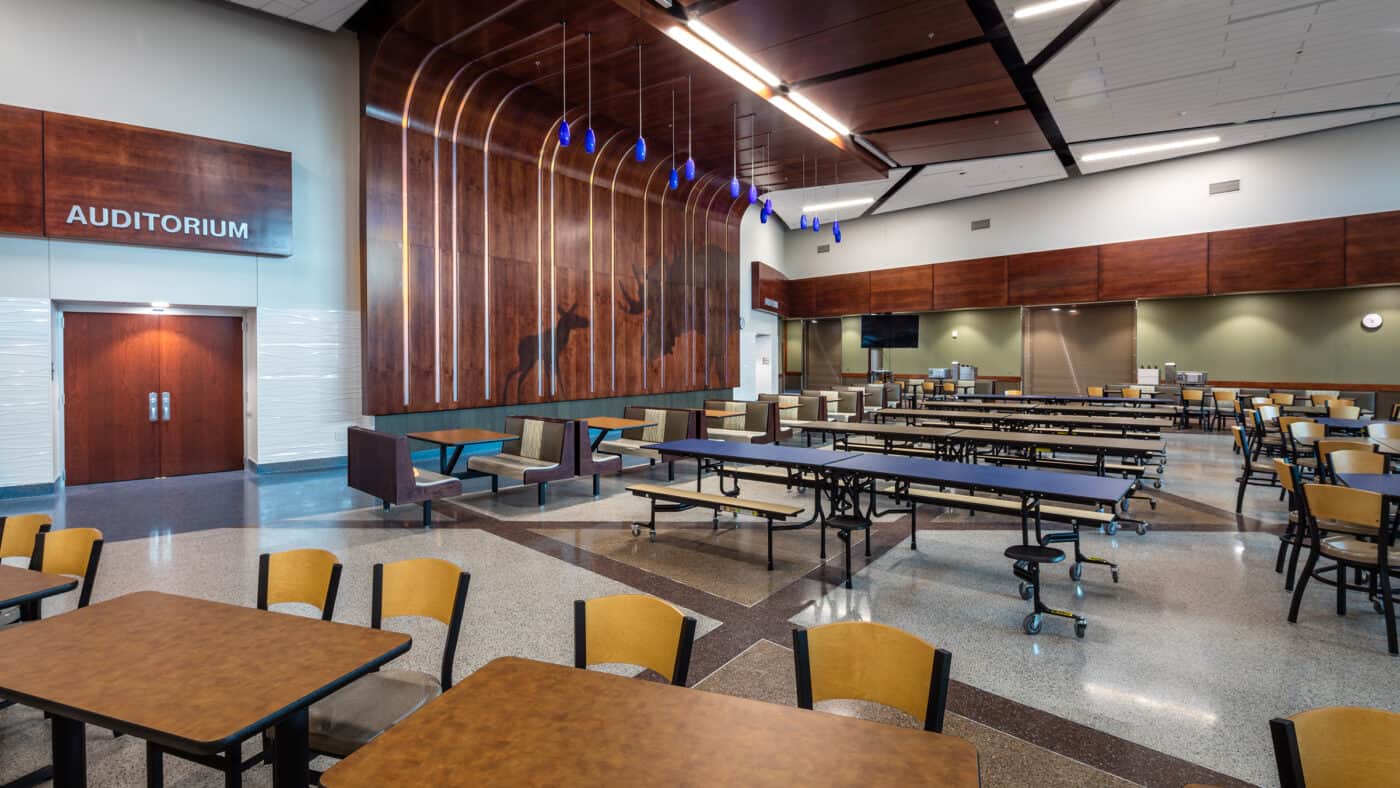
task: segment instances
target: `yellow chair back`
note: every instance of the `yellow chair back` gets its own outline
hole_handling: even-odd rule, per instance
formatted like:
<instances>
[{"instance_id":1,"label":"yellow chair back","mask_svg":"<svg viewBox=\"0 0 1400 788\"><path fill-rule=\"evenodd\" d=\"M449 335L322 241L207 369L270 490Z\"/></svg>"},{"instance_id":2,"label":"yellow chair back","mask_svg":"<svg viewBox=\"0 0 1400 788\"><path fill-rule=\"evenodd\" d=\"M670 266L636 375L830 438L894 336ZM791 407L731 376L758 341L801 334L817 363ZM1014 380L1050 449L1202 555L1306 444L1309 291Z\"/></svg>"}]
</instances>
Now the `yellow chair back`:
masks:
<instances>
[{"instance_id":1,"label":"yellow chair back","mask_svg":"<svg viewBox=\"0 0 1400 788\"><path fill-rule=\"evenodd\" d=\"M1204 391L1199 389L1182 389L1182 396L1184 402L1203 402L1204 398Z\"/></svg>"},{"instance_id":2,"label":"yellow chair back","mask_svg":"<svg viewBox=\"0 0 1400 788\"><path fill-rule=\"evenodd\" d=\"M92 528L70 528L43 534L39 539L43 546L40 565L35 568L43 572L81 577L86 576L93 558L94 545L102 541L103 536L100 530Z\"/></svg>"},{"instance_id":3,"label":"yellow chair back","mask_svg":"<svg viewBox=\"0 0 1400 788\"><path fill-rule=\"evenodd\" d=\"M1377 422L1367 425L1367 433L1369 437L1383 439L1400 439L1400 423L1386 422Z\"/></svg>"},{"instance_id":4,"label":"yellow chair back","mask_svg":"<svg viewBox=\"0 0 1400 788\"><path fill-rule=\"evenodd\" d=\"M1295 784L1305 784L1310 788L1349 788L1353 786L1393 784L1400 769L1400 749L1395 746L1400 739L1400 714L1378 709L1351 707L1331 707L1304 711L1287 719L1292 723L1302 774Z\"/></svg>"},{"instance_id":5,"label":"yellow chair back","mask_svg":"<svg viewBox=\"0 0 1400 788\"><path fill-rule=\"evenodd\" d=\"M375 566L379 582L379 596L377 608L374 612L378 619L407 616L432 618L452 627L456 604L464 574L457 564L438 558L419 558L399 561Z\"/></svg>"},{"instance_id":6,"label":"yellow chair back","mask_svg":"<svg viewBox=\"0 0 1400 788\"><path fill-rule=\"evenodd\" d=\"M1335 452L1360 449L1370 450L1370 443L1364 439L1324 439L1316 441L1315 446L1318 457L1324 460L1328 460L1331 454Z\"/></svg>"},{"instance_id":7,"label":"yellow chair back","mask_svg":"<svg viewBox=\"0 0 1400 788\"><path fill-rule=\"evenodd\" d=\"M933 695L945 694L949 656L917 637L894 627L872 622L839 622L794 632L795 655L798 660L799 705L810 708L812 703L835 699L846 699L872 701L901 710L925 723L926 729L941 730L942 720L930 720L931 690L935 682L942 684ZM803 666L800 662L805 653L809 687L803 687ZM941 662L939 674L935 672L935 660Z\"/></svg>"},{"instance_id":8,"label":"yellow chair back","mask_svg":"<svg viewBox=\"0 0 1400 788\"><path fill-rule=\"evenodd\" d=\"M956 384L949 382L945 382L943 385L943 392L946 394L952 394L956 392Z\"/></svg>"},{"instance_id":9,"label":"yellow chair back","mask_svg":"<svg viewBox=\"0 0 1400 788\"><path fill-rule=\"evenodd\" d=\"M1311 422L1312 418L1301 416L1280 416L1278 419L1278 426L1280 432L1291 434L1291 429L1293 424L1307 422Z\"/></svg>"},{"instance_id":10,"label":"yellow chair back","mask_svg":"<svg viewBox=\"0 0 1400 788\"><path fill-rule=\"evenodd\" d=\"M1089 386L1087 389L1087 395L1091 397L1104 397L1104 387L1100 386Z\"/></svg>"},{"instance_id":11,"label":"yellow chair back","mask_svg":"<svg viewBox=\"0 0 1400 788\"><path fill-rule=\"evenodd\" d=\"M27 558L32 556L37 535L41 532L46 532L51 528L52 520L48 514L23 514L6 516L0 526L0 559L16 557Z\"/></svg>"},{"instance_id":12,"label":"yellow chair back","mask_svg":"<svg viewBox=\"0 0 1400 788\"><path fill-rule=\"evenodd\" d=\"M1293 465L1282 459L1276 458L1273 461L1274 469L1279 479L1282 488L1289 493L1296 493L1295 478L1295 469Z\"/></svg>"},{"instance_id":13,"label":"yellow chair back","mask_svg":"<svg viewBox=\"0 0 1400 788\"><path fill-rule=\"evenodd\" d=\"M1290 406L1294 404L1295 399L1295 395L1290 393L1274 392L1269 397L1273 404L1284 406Z\"/></svg>"},{"instance_id":14,"label":"yellow chair back","mask_svg":"<svg viewBox=\"0 0 1400 788\"><path fill-rule=\"evenodd\" d=\"M1347 419L1358 419L1360 416L1360 407L1353 405L1329 404L1328 409L1328 414L1330 418Z\"/></svg>"},{"instance_id":15,"label":"yellow chair back","mask_svg":"<svg viewBox=\"0 0 1400 788\"><path fill-rule=\"evenodd\" d=\"M1231 426L1231 429L1235 445L1242 452L1246 452L1245 438L1244 437L1242 428L1238 426ZM1247 452L1245 455L1247 460L1248 457Z\"/></svg>"},{"instance_id":16,"label":"yellow chair back","mask_svg":"<svg viewBox=\"0 0 1400 788\"><path fill-rule=\"evenodd\" d=\"M1323 520L1333 520L1376 529L1380 527L1382 511L1382 496L1372 492L1333 485L1310 483L1303 486L1308 509L1314 517Z\"/></svg>"},{"instance_id":17,"label":"yellow chair back","mask_svg":"<svg viewBox=\"0 0 1400 788\"><path fill-rule=\"evenodd\" d=\"M622 594L575 602L575 665L580 668L598 664L622 663L649 668L677 686L685 684L694 636L695 620L663 600L640 594Z\"/></svg>"},{"instance_id":18,"label":"yellow chair back","mask_svg":"<svg viewBox=\"0 0 1400 788\"><path fill-rule=\"evenodd\" d=\"M1236 400L1236 392L1229 390L1215 390L1211 392L1213 400L1220 402L1232 401Z\"/></svg>"},{"instance_id":19,"label":"yellow chair back","mask_svg":"<svg viewBox=\"0 0 1400 788\"><path fill-rule=\"evenodd\" d=\"M1295 441L1303 440L1306 441L1316 440L1325 436L1326 430L1324 426L1308 419L1291 423L1288 428L1291 435Z\"/></svg>"},{"instance_id":20,"label":"yellow chair back","mask_svg":"<svg viewBox=\"0 0 1400 788\"><path fill-rule=\"evenodd\" d=\"M1255 406L1265 405L1269 405L1273 404L1270 398L1266 396L1255 396L1250 399L1251 404Z\"/></svg>"},{"instance_id":21,"label":"yellow chair back","mask_svg":"<svg viewBox=\"0 0 1400 788\"><path fill-rule=\"evenodd\" d=\"M1022 390L1018 389L1012 389L1004 392L1007 396L1022 396Z\"/></svg>"},{"instance_id":22,"label":"yellow chair back","mask_svg":"<svg viewBox=\"0 0 1400 788\"><path fill-rule=\"evenodd\" d=\"M935 384L930 381L924 381L920 387L923 393L927 394L932 393L936 390Z\"/></svg>"},{"instance_id":23,"label":"yellow chair back","mask_svg":"<svg viewBox=\"0 0 1400 788\"><path fill-rule=\"evenodd\" d=\"M1142 389L1134 387L1126 387L1122 389L1122 397L1127 398L1140 398Z\"/></svg>"},{"instance_id":24,"label":"yellow chair back","mask_svg":"<svg viewBox=\"0 0 1400 788\"><path fill-rule=\"evenodd\" d=\"M1382 474L1386 471L1387 460L1385 456L1366 448L1353 448L1342 450L1334 450L1328 456L1332 471L1337 474Z\"/></svg>"},{"instance_id":25,"label":"yellow chair back","mask_svg":"<svg viewBox=\"0 0 1400 788\"><path fill-rule=\"evenodd\" d=\"M258 607L266 610L270 604L299 603L315 606L328 621L332 614L342 566L335 554L321 549L307 548L260 555Z\"/></svg>"}]
</instances>

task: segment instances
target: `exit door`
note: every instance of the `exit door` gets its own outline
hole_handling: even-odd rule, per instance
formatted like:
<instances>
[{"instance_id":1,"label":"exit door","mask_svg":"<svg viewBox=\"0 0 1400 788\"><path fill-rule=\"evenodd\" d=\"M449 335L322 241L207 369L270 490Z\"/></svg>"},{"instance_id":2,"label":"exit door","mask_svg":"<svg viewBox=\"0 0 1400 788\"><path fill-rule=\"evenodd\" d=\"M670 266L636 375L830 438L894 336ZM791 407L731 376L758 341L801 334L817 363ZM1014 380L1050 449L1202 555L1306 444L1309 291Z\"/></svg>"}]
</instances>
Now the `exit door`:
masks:
<instances>
[{"instance_id":1,"label":"exit door","mask_svg":"<svg viewBox=\"0 0 1400 788\"><path fill-rule=\"evenodd\" d=\"M70 485L234 470L242 467L243 445L242 390L242 318L69 312L64 315L64 362L66 479Z\"/></svg>"}]
</instances>

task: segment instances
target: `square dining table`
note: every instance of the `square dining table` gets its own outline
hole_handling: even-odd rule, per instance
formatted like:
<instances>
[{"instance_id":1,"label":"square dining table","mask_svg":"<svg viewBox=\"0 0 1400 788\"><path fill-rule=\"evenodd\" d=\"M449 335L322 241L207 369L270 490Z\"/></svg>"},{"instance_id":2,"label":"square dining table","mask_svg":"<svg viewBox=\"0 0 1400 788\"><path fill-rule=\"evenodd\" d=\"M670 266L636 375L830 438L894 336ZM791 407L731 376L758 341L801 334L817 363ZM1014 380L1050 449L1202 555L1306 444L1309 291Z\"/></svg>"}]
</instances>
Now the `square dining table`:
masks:
<instances>
[{"instance_id":1,"label":"square dining table","mask_svg":"<svg viewBox=\"0 0 1400 788\"><path fill-rule=\"evenodd\" d=\"M0 610L17 606L21 607L24 618L31 618L30 612L37 603L44 598L67 592L77 587L77 580L71 577L0 564Z\"/></svg>"},{"instance_id":2,"label":"square dining table","mask_svg":"<svg viewBox=\"0 0 1400 788\"><path fill-rule=\"evenodd\" d=\"M404 634L145 590L0 632L0 697L46 712L52 719L53 784L60 788L86 785L85 725L91 724L144 739L168 750L200 756L217 754L275 726L274 784L280 788L305 788L309 781L308 706L409 650L412 638Z\"/></svg>"}]
</instances>

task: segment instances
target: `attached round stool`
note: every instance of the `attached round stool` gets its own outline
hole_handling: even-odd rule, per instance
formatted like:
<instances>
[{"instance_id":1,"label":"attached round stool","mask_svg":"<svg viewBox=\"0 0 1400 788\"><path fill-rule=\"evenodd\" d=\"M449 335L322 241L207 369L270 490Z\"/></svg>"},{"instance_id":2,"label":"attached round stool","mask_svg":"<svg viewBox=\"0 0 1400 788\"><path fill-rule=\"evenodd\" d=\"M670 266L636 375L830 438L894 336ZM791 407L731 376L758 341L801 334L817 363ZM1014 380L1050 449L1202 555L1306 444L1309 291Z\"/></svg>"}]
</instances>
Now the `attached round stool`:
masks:
<instances>
[{"instance_id":1,"label":"attached round stool","mask_svg":"<svg viewBox=\"0 0 1400 788\"><path fill-rule=\"evenodd\" d=\"M1083 638L1088 620L1077 614L1048 607L1040 600L1040 563L1059 563L1065 560L1065 553L1058 549L1036 545L1017 544L1007 548L1004 553L1005 557L1013 560L1013 574L1021 580L1020 593L1022 599L1033 601L1033 611L1023 619L1023 628L1028 635L1038 634L1042 626L1042 615L1047 614L1074 619L1076 637Z\"/></svg>"},{"instance_id":2,"label":"attached round stool","mask_svg":"<svg viewBox=\"0 0 1400 788\"><path fill-rule=\"evenodd\" d=\"M866 557L870 556L870 542L869 535L870 521L866 518L849 515L835 515L825 519L823 528L828 526L836 529L838 537L844 544L845 560L845 577L844 586L849 589L853 587L851 569L851 546L852 532L860 530L866 531L865 550Z\"/></svg>"}]
</instances>

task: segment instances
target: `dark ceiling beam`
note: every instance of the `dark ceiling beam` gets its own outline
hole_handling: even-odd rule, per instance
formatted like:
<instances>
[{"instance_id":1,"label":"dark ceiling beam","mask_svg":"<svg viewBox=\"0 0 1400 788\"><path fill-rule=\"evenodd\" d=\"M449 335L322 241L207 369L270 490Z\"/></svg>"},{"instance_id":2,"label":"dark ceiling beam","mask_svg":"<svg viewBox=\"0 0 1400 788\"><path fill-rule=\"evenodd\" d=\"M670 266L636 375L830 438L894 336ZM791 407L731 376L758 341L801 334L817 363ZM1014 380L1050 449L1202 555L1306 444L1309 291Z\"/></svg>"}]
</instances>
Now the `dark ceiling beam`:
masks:
<instances>
[{"instance_id":1,"label":"dark ceiling beam","mask_svg":"<svg viewBox=\"0 0 1400 788\"><path fill-rule=\"evenodd\" d=\"M738 0L701 0L685 7L685 14L691 18L697 18L713 12L725 7ZM675 0L675 5L680 6L679 0Z\"/></svg>"},{"instance_id":2,"label":"dark ceiling beam","mask_svg":"<svg viewBox=\"0 0 1400 788\"><path fill-rule=\"evenodd\" d=\"M792 89L800 89L892 67L953 52L987 43L986 39L983 35L959 41L863 64L838 71L811 77L789 84Z\"/></svg>"},{"instance_id":3,"label":"dark ceiling beam","mask_svg":"<svg viewBox=\"0 0 1400 788\"><path fill-rule=\"evenodd\" d=\"M893 185L864 211L858 218L863 218L871 215L883 205L922 171L926 166L921 164L913 166Z\"/></svg>"},{"instance_id":4,"label":"dark ceiling beam","mask_svg":"<svg viewBox=\"0 0 1400 788\"><path fill-rule=\"evenodd\" d=\"M1045 99L1013 40L995 0L968 0L969 7L1007 73L1068 176L1072 178L1082 174L1065 138L1049 109Z\"/></svg>"},{"instance_id":5,"label":"dark ceiling beam","mask_svg":"<svg viewBox=\"0 0 1400 788\"><path fill-rule=\"evenodd\" d=\"M865 136L876 134L908 130L918 128L924 128L944 124L994 116L1026 110L1027 106L1020 105L1016 106L1005 107L908 123L873 129L861 132Z\"/></svg>"},{"instance_id":6,"label":"dark ceiling beam","mask_svg":"<svg viewBox=\"0 0 1400 788\"><path fill-rule=\"evenodd\" d=\"M1119 0L1093 0L1087 8L1047 45L1026 65L1033 75L1073 42L1116 4Z\"/></svg>"}]
</instances>

